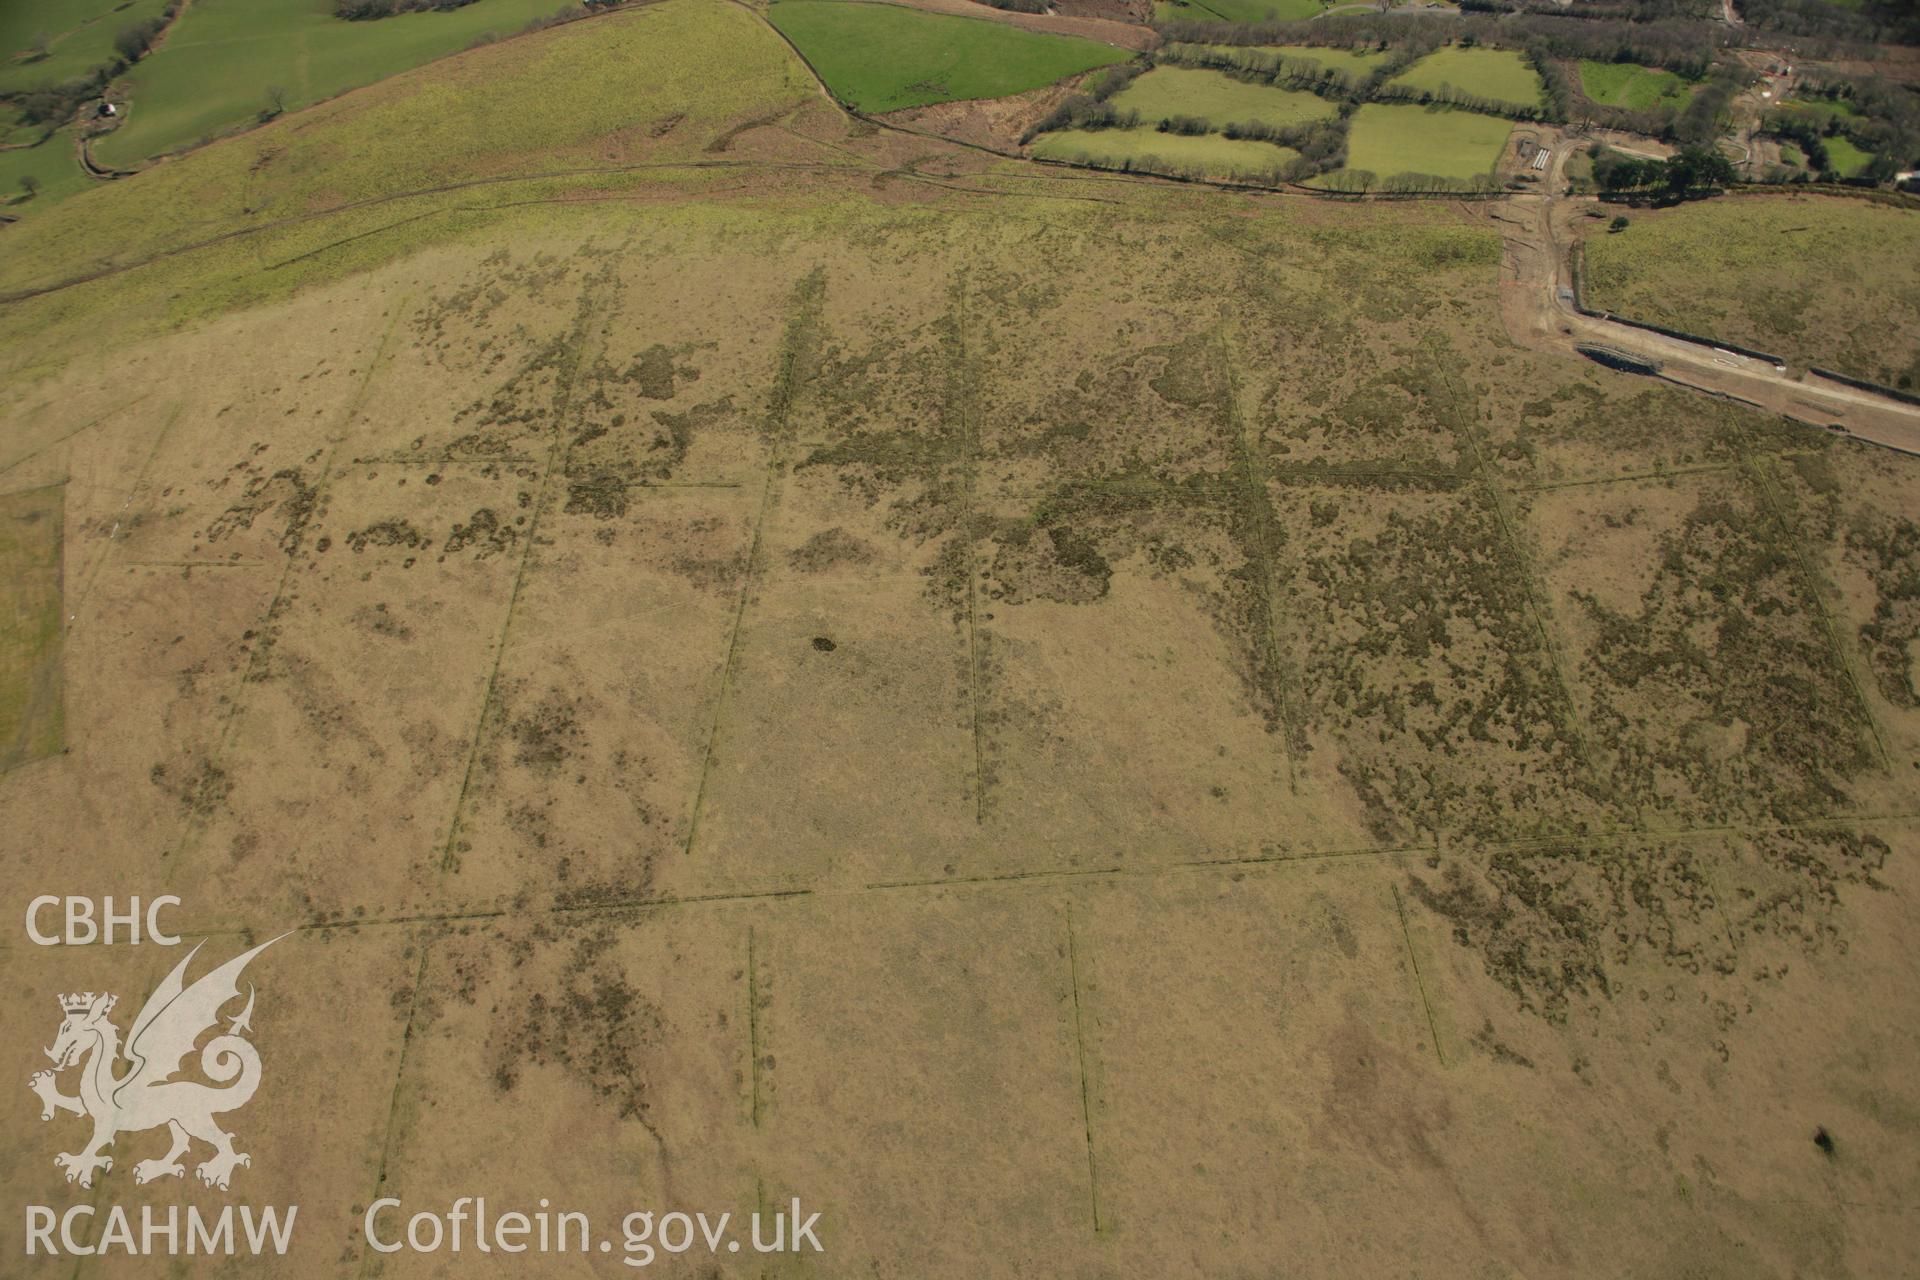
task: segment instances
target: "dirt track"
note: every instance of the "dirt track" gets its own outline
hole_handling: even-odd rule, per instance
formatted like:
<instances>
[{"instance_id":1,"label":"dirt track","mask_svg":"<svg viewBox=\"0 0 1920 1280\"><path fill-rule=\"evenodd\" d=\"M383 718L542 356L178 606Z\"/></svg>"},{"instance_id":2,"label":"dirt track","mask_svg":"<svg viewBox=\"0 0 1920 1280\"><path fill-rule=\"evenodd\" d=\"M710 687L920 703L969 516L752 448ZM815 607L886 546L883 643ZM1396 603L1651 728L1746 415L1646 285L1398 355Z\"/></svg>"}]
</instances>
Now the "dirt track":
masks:
<instances>
[{"instance_id":1,"label":"dirt track","mask_svg":"<svg viewBox=\"0 0 1920 1280\"><path fill-rule=\"evenodd\" d=\"M1555 139L1555 161L1543 194L1519 196L1486 212L1505 238L1501 286L1502 316L1514 341L1536 349L1567 351L1582 343L1600 344L1657 362L1664 379L1907 453L1920 454L1920 408L1810 374L1796 376L1758 359L1579 313L1574 306L1567 254L1575 238L1571 220L1589 208L1588 202L1551 195L1564 187L1563 166L1570 147L1565 139Z\"/></svg>"}]
</instances>

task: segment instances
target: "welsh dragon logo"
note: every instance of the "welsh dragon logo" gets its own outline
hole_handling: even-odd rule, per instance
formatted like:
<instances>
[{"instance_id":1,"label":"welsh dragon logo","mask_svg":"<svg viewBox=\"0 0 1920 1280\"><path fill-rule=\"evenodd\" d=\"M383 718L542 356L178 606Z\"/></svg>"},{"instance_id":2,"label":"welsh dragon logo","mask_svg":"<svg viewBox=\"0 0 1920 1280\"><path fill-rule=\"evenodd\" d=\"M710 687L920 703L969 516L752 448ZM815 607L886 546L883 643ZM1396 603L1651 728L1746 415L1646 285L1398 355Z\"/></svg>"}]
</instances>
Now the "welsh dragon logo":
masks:
<instances>
[{"instance_id":1,"label":"welsh dragon logo","mask_svg":"<svg viewBox=\"0 0 1920 1280\"><path fill-rule=\"evenodd\" d=\"M139 1161L134 1168L136 1184L185 1174L180 1160L196 1139L215 1148L213 1156L195 1168L200 1182L226 1191L236 1166L251 1165L250 1157L233 1149L233 1135L223 1130L214 1117L241 1108L253 1097L262 1076L259 1054L242 1033L249 1032L255 997L250 984L244 1009L199 1052L200 1070L222 1088L175 1078L202 1035L220 1021L220 1009L239 997L238 980L246 965L277 938L245 952L187 986L183 976L199 948L197 944L152 993L133 1022L123 1050L119 1030L108 1018L118 997L90 992L59 997L64 1017L53 1046L44 1051L56 1066L33 1074L28 1085L42 1100L44 1121L63 1111L92 1118L92 1138L80 1152L55 1156L68 1182L90 1188L95 1171L110 1172L114 1161L103 1153L119 1134L167 1126L172 1146L164 1157ZM81 1066L78 1096L59 1093L56 1074Z\"/></svg>"}]
</instances>

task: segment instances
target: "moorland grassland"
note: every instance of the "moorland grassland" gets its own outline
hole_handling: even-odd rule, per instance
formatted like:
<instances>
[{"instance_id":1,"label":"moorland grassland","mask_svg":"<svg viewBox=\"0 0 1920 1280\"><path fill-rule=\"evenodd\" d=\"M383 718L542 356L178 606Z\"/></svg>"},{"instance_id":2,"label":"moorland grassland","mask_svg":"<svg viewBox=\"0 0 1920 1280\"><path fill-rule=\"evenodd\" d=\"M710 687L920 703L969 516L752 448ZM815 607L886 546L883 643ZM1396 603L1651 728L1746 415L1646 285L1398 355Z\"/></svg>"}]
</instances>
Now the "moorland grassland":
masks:
<instances>
[{"instance_id":1,"label":"moorland grassland","mask_svg":"<svg viewBox=\"0 0 1920 1280\"><path fill-rule=\"evenodd\" d=\"M1617 235L1591 235L1584 244L1589 304L1626 315L1741 342L1804 364L1816 364L1904 389L1920 385L1920 220L1912 212L1857 200L1815 196L1729 199L1634 215L1631 226Z\"/></svg>"},{"instance_id":2,"label":"moorland grassland","mask_svg":"<svg viewBox=\"0 0 1920 1280\"><path fill-rule=\"evenodd\" d=\"M56 659L47 627L0 651L0 707L28 706L35 757L0 773L0 878L40 886L74 865L181 900L179 930L228 943L293 931L259 962L264 1083L246 1118L246 1195L305 1207L283 1275L415 1275L363 1245L355 1205L553 1196L601 1223L643 1205L744 1213L797 1196L822 1215L820 1273L961 1276L1516 1271L1893 1274L1912 1268L1913 1023L1915 863L1917 477L1908 459L1512 341L1499 319L1501 236L1463 202L1348 202L1202 189L1020 162L850 117L758 14L722 0L668 0L438 61L109 186L8 230L0 277L0 492L59 515L59 725L17 691ZM53 1026L49 990L132 988L122 955L99 947L9 953L6 1026ZM0 1192L22 1204L71 1195L40 1144L0 1147ZM7 573L0 618L45 617L46 575ZM0 1132L41 1133L33 1094L0 1089ZM69 1276L72 1260L33 1257L22 1277ZM1444 124L1492 117L1370 106Z\"/></svg>"},{"instance_id":3,"label":"moorland grassland","mask_svg":"<svg viewBox=\"0 0 1920 1280\"><path fill-rule=\"evenodd\" d=\"M51 487L0 492L0 577L7 585L0 593L0 772L50 754L63 743L63 708L60 694L62 537L62 488Z\"/></svg>"},{"instance_id":4,"label":"moorland grassland","mask_svg":"<svg viewBox=\"0 0 1920 1280\"><path fill-rule=\"evenodd\" d=\"M1290 148L1258 140L1226 138L1214 133L1187 135L1159 131L1150 127L1092 129L1070 129L1042 134L1031 147L1034 156L1105 168L1133 168L1170 175L1271 182L1299 154Z\"/></svg>"}]
</instances>

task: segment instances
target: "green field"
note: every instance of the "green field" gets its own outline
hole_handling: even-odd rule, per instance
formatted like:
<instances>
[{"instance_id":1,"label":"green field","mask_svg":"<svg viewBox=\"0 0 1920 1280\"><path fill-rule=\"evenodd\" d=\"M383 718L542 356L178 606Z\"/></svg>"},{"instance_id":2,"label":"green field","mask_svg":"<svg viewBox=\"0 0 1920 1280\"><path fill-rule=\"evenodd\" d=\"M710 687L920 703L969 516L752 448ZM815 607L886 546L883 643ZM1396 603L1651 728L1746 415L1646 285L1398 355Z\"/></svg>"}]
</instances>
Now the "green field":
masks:
<instances>
[{"instance_id":1,"label":"green field","mask_svg":"<svg viewBox=\"0 0 1920 1280\"><path fill-rule=\"evenodd\" d=\"M68 34L98 23L122 0L11 0L0 8L0 57L10 61L25 54L30 45L39 34L49 35L57 46Z\"/></svg>"},{"instance_id":2,"label":"green field","mask_svg":"<svg viewBox=\"0 0 1920 1280\"><path fill-rule=\"evenodd\" d=\"M486 36L512 33L559 8L555 0L481 0L452 11L410 13L372 21L347 22L332 16L329 0L193 0L161 46L123 78L132 104L125 124L95 145L95 155L104 163L125 167L199 142L255 121L265 106L268 85L282 88L290 111L463 49Z\"/></svg>"},{"instance_id":3,"label":"green field","mask_svg":"<svg viewBox=\"0 0 1920 1280\"><path fill-rule=\"evenodd\" d=\"M1086 70L1127 60L1129 52L1091 41L1035 33L992 22L927 13L892 5L821 0L782 0L768 10L769 21L793 42L839 99L864 112L878 113L948 101L1001 97L1038 88Z\"/></svg>"},{"instance_id":4,"label":"green field","mask_svg":"<svg viewBox=\"0 0 1920 1280\"><path fill-rule=\"evenodd\" d=\"M45 131L45 126L27 123L23 117L17 112L0 113L0 144L11 145L24 145L36 142Z\"/></svg>"},{"instance_id":5,"label":"green field","mask_svg":"<svg viewBox=\"0 0 1920 1280\"><path fill-rule=\"evenodd\" d=\"M1842 177L1850 178L1862 175L1874 158L1872 153L1861 149L1847 138L1838 135L1825 138L1824 142L1832 169Z\"/></svg>"},{"instance_id":6,"label":"green field","mask_svg":"<svg viewBox=\"0 0 1920 1280\"><path fill-rule=\"evenodd\" d=\"M1184 21L1245 23L1275 20L1289 21L1313 18L1324 10L1322 0L1159 0L1155 7L1155 21Z\"/></svg>"},{"instance_id":7,"label":"green field","mask_svg":"<svg viewBox=\"0 0 1920 1280\"><path fill-rule=\"evenodd\" d=\"M166 0L73 0L8 0L0 6L0 93L11 93L59 84L82 76L114 58L113 40L120 31L161 16ZM45 59L28 59L23 54L39 34L50 36L50 53Z\"/></svg>"},{"instance_id":8,"label":"green field","mask_svg":"<svg viewBox=\"0 0 1920 1280\"><path fill-rule=\"evenodd\" d=\"M1836 118L1858 119L1863 115L1850 100L1837 98L1818 98L1814 99L1785 99L1779 105L1780 109L1816 116L1824 121Z\"/></svg>"},{"instance_id":9,"label":"green field","mask_svg":"<svg viewBox=\"0 0 1920 1280\"><path fill-rule=\"evenodd\" d=\"M23 219L31 218L65 198L98 184L79 167L71 134L63 131L32 148L0 150L0 212ZM39 191L30 199L26 198L20 181L29 175L40 183Z\"/></svg>"},{"instance_id":10,"label":"green field","mask_svg":"<svg viewBox=\"0 0 1920 1280\"><path fill-rule=\"evenodd\" d=\"M1031 149L1036 156L1104 167L1131 167L1175 175L1231 179L1267 179L1299 155L1289 148L1260 141L1224 138L1214 134L1189 136L1159 132L1149 128L1128 129L1070 130L1043 135Z\"/></svg>"},{"instance_id":11,"label":"green field","mask_svg":"<svg viewBox=\"0 0 1920 1280\"><path fill-rule=\"evenodd\" d=\"M1218 71L1164 65L1146 73L1109 101L1120 111L1138 111L1143 122L1151 124L1180 115L1204 119L1216 129L1231 123L1256 123L1279 128L1325 118L1333 114L1334 105L1313 94L1242 81Z\"/></svg>"},{"instance_id":12,"label":"green field","mask_svg":"<svg viewBox=\"0 0 1920 1280\"><path fill-rule=\"evenodd\" d=\"M493 44L446 64L417 70L265 126L250 137L195 152L192 161L155 166L133 178L99 184L61 206L56 218L27 218L2 232L8 249L0 255L0 291L31 286L100 259L102 244L129 261L259 222L291 221L316 209L485 176L532 173L629 159L698 158L709 135L766 113L769 85L778 85L788 107L820 100L816 83L755 15L730 4L670 2ZM409 205L374 205L280 244L273 252L299 262L276 271L223 271L223 282L186 295L151 269L122 282L123 294L143 299L122 316L131 327L177 324L185 296L224 307L221 288L278 296L298 285L308 269L332 269L345 251L331 249L310 261L299 256L350 234L396 225L354 245L381 254L437 234L436 223L408 221ZM14 350L37 329L31 308L0 307L0 351ZM637 57L661 46L675 50L673 57L647 57L645 83L634 82ZM678 124L657 141L635 123L664 120ZM194 256L196 273L227 254L208 251ZM235 243L234 263L252 261L258 247L241 251ZM568 93L550 92L555 77L566 78ZM512 110L487 109L511 94Z\"/></svg>"},{"instance_id":13,"label":"green field","mask_svg":"<svg viewBox=\"0 0 1920 1280\"><path fill-rule=\"evenodd\" d=\"M1596 104L1638 110L1644 110L1660 106L1683 106L1691 96L1692 87L1689 82L1671 71L1628 63L1605 63L1582 59L1579 65L1581 87L1586 96Z\"/></svg>"},{"instance_id":14,"label":"green field","mask_svg":"<svg viewBox=\"0 0 1920 1280\"><path fill-rule=\"evenodd\" d=\"M1393 78L1388 84L1435 92L1449 88L1481 98L1528 108L1539 105L1543 90L1537 73L1521 54L1513 51L1480 47L1447 46L1427 56Z\"/></svg>"},{"instance_id":15,"label":"green field","mask_svg":"<svg viewBox=\"0 0 1920 1280\"><path fill-rule=\"evenodd\" d=\"M1887 384L1920 385L1920 213L1841 198L1773 195L1698 203L1634 217L1626 231L1588 238L1585 253L1588 303L1633 317L1737 342Z\"/></svg>"},{"instance_id":16,"label":"green field","mask_svg":"<svg viewBox=\"0 0 1920 1280\"><path fill-rule=\"evenodd\" d=\"M1465 111L1437 109L1410 105L1369 103L1361 106L1351 120L1346 171L1366 171L1383 180L1402 174L1428 175L1459 181L1470 181L1491 171L1498 161L1511 127L1506 121Z\"/></svg>"}]
</instances>

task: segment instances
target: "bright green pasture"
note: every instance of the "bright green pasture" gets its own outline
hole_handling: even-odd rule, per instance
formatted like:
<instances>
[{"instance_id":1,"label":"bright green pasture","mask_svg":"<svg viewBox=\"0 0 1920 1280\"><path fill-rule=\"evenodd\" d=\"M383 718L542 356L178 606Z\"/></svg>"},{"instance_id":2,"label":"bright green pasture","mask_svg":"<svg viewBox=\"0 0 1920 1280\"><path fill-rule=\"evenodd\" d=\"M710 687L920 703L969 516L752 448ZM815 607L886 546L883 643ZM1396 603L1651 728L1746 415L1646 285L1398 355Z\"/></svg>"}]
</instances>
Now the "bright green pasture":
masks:
<instances>
[{"instance_id":1,"label":"bright green pasture","mask_svg":"<svg viewBox=\"0 0 1920 1280\"><path fill-rule=\"evenodd\" d=\"M1498 161L1512 126L1504 120L1466 111L1437 109L1405 104L1362 104L1350 122L1347 169L1368 171L1382 181L1400 174L1417 174L1466 181L1490 172Z\"/></svg>"},{"instance_id":2,"label":"bright green pasture","mask_svg":"<svg viewBox=\"0 0 1920 1280\"><path fill-rule=\"evenodd\" d=\"M1143 122L1151 124L1180 115L1203 119L1217 129L1230 123L1253 123L1281 127L1326 118L1334 113L1334 105L1313 94L1242 81L1219 71L1165 65L1145 73L1109 101L1120 111L1138 111Z\"/></svg>"},{"instance_id":3,"label":"bright green pasture","mask_svg":"<svg viewBox=\"0 0 1920 1280\"><path fill-rule=\"evenodd\" d=\"M71 134L62 130L33 148L0 150L0 212L21 219L37 217L66 197L98 184L80 168ZM35 196L27 198L21 184L22 178L30 176L40 184Z\"/></svg>"},{"instance_id":4,"label":"bright green pasture","mask_svg":"<svg viewBox=\"0 0 1920 1280\"><path fill-rule=\"evenodd\" d=\"M1582 60L1579 65L1582 90L1596 104L1638 110L1644 110L1664 105L1679 107L1684 105L1692 93L1692 85L1674 72L1630 63L1610 63Z\"/></svg>"},{"instance_id":5,"label":"bright green pasture","mask_svg":"<svg viewBox=\"0 0 1920 1280\"><path fill-rule=\"evenodd\" d=\"M1836 135L1823 139L1832 169L1842 177L1859 177L1873 161L1873 154L1860 148L1845 137Z\"/></svg>"},{"instance_id":6,"label":"bright green pasture","mask_svg":"<svg viewBox=\"0 0 1920 1280\"><path fill-rule=\"evenodd\" d=\"M406 73L123 180L93 183L84 193L0 231L0 292L45 283L98 265L104 255L131 262L218 233L300 217L313 209L366 199L366 213L314 223L320 242L345 234L338 227L358 217L361 228L396 223L378 238L380 250L440 232L437 221L412 222L380 199L445 183L606 163L609 139L635 131L636 122L677 119L677 128L643 145L653 158L693 158L740 121L765 118L818 96L817 83L756 14L723 0L665 0L497 44ZM266 289L279 293L339 255L331 250L308 265L263 272L255 265L227 279L227 288L251 297ZM0 307L0 365L45 319L25 304ZM157 288L126 308L132 324L160 323L170 315L172 293Z\"/></svg>"},{"instance_id":7,"label":"bright green pasture","mask_svg":"<svg viewBox=\"0 0 1920 1280\"><path fill-rule=\"evenodd\" d=\"M24 53L38 35L47 34L55 43L74 32L100 23L123 0L8 0L0 9L0 58L11 59Z\"/></svg>"},{"instance_id":8,"label":"bright green pasture","mask_svg":"<svg viewBox=\"0 0 1920 1280\"><path fill-rule=\"evenodd\" d=\"M561 8L557 0L482 0L451 11L410 13L377 20L349 22L332 16L330 0L192 0L161 46L129 72L126 81L132 105L125 124L95 146L95 155L104 163L125 166L208 139L255 120L267 104L267 87L283 88L288 111L311 104L466 48L485 37L513 33Z\"/></svg>"},{"instance_id":9,"label":"bright green pasture","mask_svg":"<svg viewBox=\"0 0 1920 1280\"><path fill-rule=\"evenodd\" d=\"M1825 121L1835 118L1860 118L1862 114L1851 101L1843 99L1815 98L1811 99L1785 99L1778 105L1783 109L1815 116Z\"/></svg>"},{"instance_id":10,"label":"bright green pasture","mask_svg":"<svg viewBox=\"0 0 1920 1280\"><path fill-rule=\"evenodd\" d=\"M1523 107L1533 107L1541 102L1542 86L1537 73L1520 53L1509 50L1456 46L1442 47L1394 77L1389 83L1433 92L1449 87L1466 94Z\"/></svg>"},{"instance_id":11,"label":"bright green pasture","mask_svg":"<svg viewBox=\"0 0 1920 1280\"><path fill-rule=\"evenodd\" d=\"M769 21L793 42L838 98L862 111L878 113L948 101L1000 97L1040 87L1093 68L1127 60L1131 53L1093 41L1031 32L1005 24L924 12L888 4L808 0L781 0L768 10Z\"/></svg>"},{"instance_id":12,"label":"bright green pasture","mask_svg":"<svg viewBox=\"0 0 1920 1280\"><path fill-rule=\"evenodd\" d=\"M161 16L166 0L137 0L123 8L114 8L124 0L0 0L0 93L10 93L55 85L78 78L114 58L113 41L118 32ZM44 59L28 59L24 53L39 34L49 35L50 52Z\"/></svg>"},{"instance_id":13,"label":"bright green pasture","mask_svg":"<svg viewBox=\"0 0 1920 1280\"><path fill-rule=\"evenodd\" d=\"M13 145L24 145L36 142L46 131L45 126L27 123L20 113L6 111L0 107L0 144Z\"/></svg>"}]
</instances>

